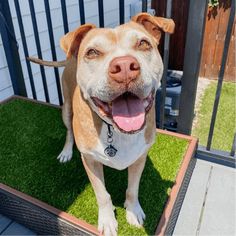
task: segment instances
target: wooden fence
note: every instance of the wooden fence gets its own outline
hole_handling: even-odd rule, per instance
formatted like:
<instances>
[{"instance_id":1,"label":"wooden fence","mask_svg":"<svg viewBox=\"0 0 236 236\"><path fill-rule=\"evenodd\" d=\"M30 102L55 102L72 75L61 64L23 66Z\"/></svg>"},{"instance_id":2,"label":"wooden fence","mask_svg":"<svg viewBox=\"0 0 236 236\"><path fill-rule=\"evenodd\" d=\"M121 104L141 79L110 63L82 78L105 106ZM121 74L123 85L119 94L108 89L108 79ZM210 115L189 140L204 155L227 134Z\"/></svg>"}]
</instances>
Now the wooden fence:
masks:
<instances>
[{"instance_id":1,"label":"wooden fence","mask_svg":"<svg viewBox=\"0 0 236 236\"><path fill-rule=\"evenodd\" d=\"M221 63L222 55L224 44L229 15L230 13L231 1L227 0L219 0L219 7L210 8L209 6L207 14L205 30L203 46L201 63L200 72L200 76L205 77L211 79L217 79ZM231 81L235 81L235 68L236 70L235 63L235 20L234 22L234 26L231 38L229 50L225 72L224 80Z\"/></svg>"},{"instance_id":2,"label":"wooden fence","mask_svg":"<svg viewBox=\"0 0 236 236\"><path fill-rule=\"evenodd\" d=\"M213 8L209 7L207 12L205 30L203 46L201 63L200 72L200 77L205 77L211 79L217 79L220 67L224 43L228 21L231 5L231 0L219 0L219 6ZM189 7L189 0L176 0L172 2L172 17L176 24L176 29L175 34L171 36L170 43L170 49L169 68L177 70L183 70L183 65L184 55L186 36L188 17ZM231 40L225 73L225 80L231 81L235 81L235 26L232 35ZM160 1L152 0L152 6L156 11L156 16L165 16L166 6L166 1L162 0ZM159 48L162 54L163 52L163 38Z\"/></svg>"},{"instance_id":3,"label":"wooden fence","mask_svg":"<svg viewBox=\"0 0 236 236\"><path fill-rule=\"evenodd\" d=\"M188 17L189 5L189 0L174 0L176 1L172 1L172 17L171 17L175 22L176 28L175 32L170 38L170 48L169 63L169 67L170 69L179 70L183 70L184 58L185 47L187 28ZM156 10L156 15L159 16L165 17L165 16L167 1L165 0L156 1L158 0L152 0L152 8ZM161 55L163 55L163 51L164 37L162 37L160 43L159 48Z\"/></svg>"}]
</instances>

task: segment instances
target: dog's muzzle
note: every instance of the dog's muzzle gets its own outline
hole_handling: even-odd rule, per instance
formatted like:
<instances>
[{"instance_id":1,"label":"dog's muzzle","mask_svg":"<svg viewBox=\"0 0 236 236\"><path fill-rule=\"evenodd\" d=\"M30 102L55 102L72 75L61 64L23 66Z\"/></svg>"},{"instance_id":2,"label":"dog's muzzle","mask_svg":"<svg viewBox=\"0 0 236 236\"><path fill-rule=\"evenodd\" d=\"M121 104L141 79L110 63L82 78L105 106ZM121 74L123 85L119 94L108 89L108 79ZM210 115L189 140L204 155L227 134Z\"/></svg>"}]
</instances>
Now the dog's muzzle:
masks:
<instances>
[{"instance_id":1,"label":"dog's muzzle","mask_svg":"<svg viewBox=\"0 0 236 236\"><path fill-rule=\"evenodd\" d=\"M116 126L121 132L129 133L133 133L138 131L142 129L145 125L146 115L151 108L153 103L155 91L154 88L152 91L146 98L142 99L135 95L129 92L126 92L116 98L110 102L105 102L96 97L92 97L93 102L99 109L100 115L109 117Z\"/></svg>"}]
</instances>

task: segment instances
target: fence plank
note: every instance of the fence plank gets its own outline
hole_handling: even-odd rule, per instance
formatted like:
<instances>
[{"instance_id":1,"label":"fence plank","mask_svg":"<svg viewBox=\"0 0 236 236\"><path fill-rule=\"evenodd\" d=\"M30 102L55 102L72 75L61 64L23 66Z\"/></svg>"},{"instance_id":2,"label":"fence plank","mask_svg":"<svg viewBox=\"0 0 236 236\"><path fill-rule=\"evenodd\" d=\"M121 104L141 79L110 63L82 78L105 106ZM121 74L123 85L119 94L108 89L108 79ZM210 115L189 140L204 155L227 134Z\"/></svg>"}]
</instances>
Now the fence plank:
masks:
<instances>
[{"instance_id":1,"label":"fence plank","mask_svg":"<svg viewBox=\"0 0 236 236\"><path fill-rule=\"evenodd\" d=\"M200 76L205 77L212 79L217 79L219 73L225 38L228 21L231 5L231 0L219 0L219 6L214 8L208 7L207 16L206 26L204 39L201 63ZM230 46L229 53L225 70L224 80L234 81L235 79L235 30L233 30Z\"/></svg>"},{"instance_id":2,"label":"fence plank","mask_svg":"<svg viewBox=\"0 0 236 236\"><path fill-rule=\"evenodd\" d=\"M188 20L189 4L190 0L176 0L172 1L172 15L171 17L174 21L176 26L175 29L176 29L173 35L171 35L170 42L170 48L169 65L169 69L180 70L184 69L183 68L184 59L184 55L186 40L187 24ZM160 16L165 17L167 1L160 1L152 0L152 7L156 12L156 16ZM164 37L162 37L158 48L162 56L163 56L164 52Z\"/></svg>"}]
</instances>

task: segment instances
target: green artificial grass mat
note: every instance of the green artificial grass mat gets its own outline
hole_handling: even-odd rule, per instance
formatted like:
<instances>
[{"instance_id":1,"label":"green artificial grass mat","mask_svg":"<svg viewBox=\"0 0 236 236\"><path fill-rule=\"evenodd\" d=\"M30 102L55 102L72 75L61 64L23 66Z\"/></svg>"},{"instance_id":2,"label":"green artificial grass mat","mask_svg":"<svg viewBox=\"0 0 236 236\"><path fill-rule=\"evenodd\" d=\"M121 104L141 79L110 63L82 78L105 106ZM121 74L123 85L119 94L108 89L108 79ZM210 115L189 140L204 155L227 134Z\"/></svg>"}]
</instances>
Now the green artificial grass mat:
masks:
<instances>
[{"instance_id":1,"label":"green artificial grass mat","mask_svg":"<svg viewBox=\"0 0 236 236\"><path fill-rule=\"evenodd\" d=\"M234 134L236 131L235 121L236 119L236 108L235 103L236 87L236 83L224 82L222 88L218 110L215 125L212 143L212 148L220 150L229 151L231 150ZM215 95L217 84L214 80L206 90L201 101L199 113L197 119L197 124L193 131L193 136L199 137L199 143L204 146L208 145L207 144L208 135L215 97Z\"/></svg>"},{"instance_id":2,"label":"green artificial grass mat","mask_svg":"<svg viewBox=\"0 0 236 236\"><path fill-rule=\"evenodd\" d=\"M98 209L94 193L83 167L79 153L75 148L73 157L71 161L65 164L61 164L56 158L63 148L65 138L66 130L62 122L61 113L59 109L19 99L15 99L7 103L0 105L0 182L43 201L59 209L67 212L94 225L97 225ZM139 199L146 215L144 227L140 229L131 226L126 222L125 213L123 206L127 184L127 170L119 171L106 167L105 172L106 187L111 196L113 203L116 208L116 215L119 225L118 231L119 235L150 235L154 234L157 223L162 213L169 194L175 180L181 162L188 146L188 141L167 135L158 134L155 143L149 153L144 172L141 179Z\"/></svg>"}]
</instances>

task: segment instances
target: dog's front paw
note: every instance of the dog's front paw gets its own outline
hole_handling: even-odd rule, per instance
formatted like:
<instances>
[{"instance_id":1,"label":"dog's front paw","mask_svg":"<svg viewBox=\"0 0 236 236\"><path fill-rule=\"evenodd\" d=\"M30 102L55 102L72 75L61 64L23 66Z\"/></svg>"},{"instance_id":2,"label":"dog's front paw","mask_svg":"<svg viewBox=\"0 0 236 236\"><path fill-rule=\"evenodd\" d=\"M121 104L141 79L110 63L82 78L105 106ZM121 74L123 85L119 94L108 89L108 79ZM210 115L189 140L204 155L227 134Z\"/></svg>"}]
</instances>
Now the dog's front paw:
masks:
<instances>
[{"instance_id":1,"label":"dog's front paw","mask_svg":"<svg viewBox=\"0 0 236 236\"><path fill-rule=\"evenodd\" d=\"M117 234L118 224L113 210L112 207L105 207L99 209L98 226L98 230L105 236L116 236Z\"/></svg>"},{"instance_id":2,"label":"dog's front paw","mask_svg":"<svg viewBox=\"0 0 236 236\"><path fill-rule=\"evenodd\" d=\"M125 202L126 212L126 218L128 223L137 227L142 227L146 216L141 207L138 200L134 203Z\"/></svg>"},{"instance_id":3,"label":"dog's front paw","mask_svg":"<svg viewBox=\"0 0 236 236\"><path fill-rule=\"evenodd\" d=\"M71 160L73 153L71 148L64 148L60 154L58 155L57 159L62 163L64 163Z\"/></svg>"}]
</instances>

